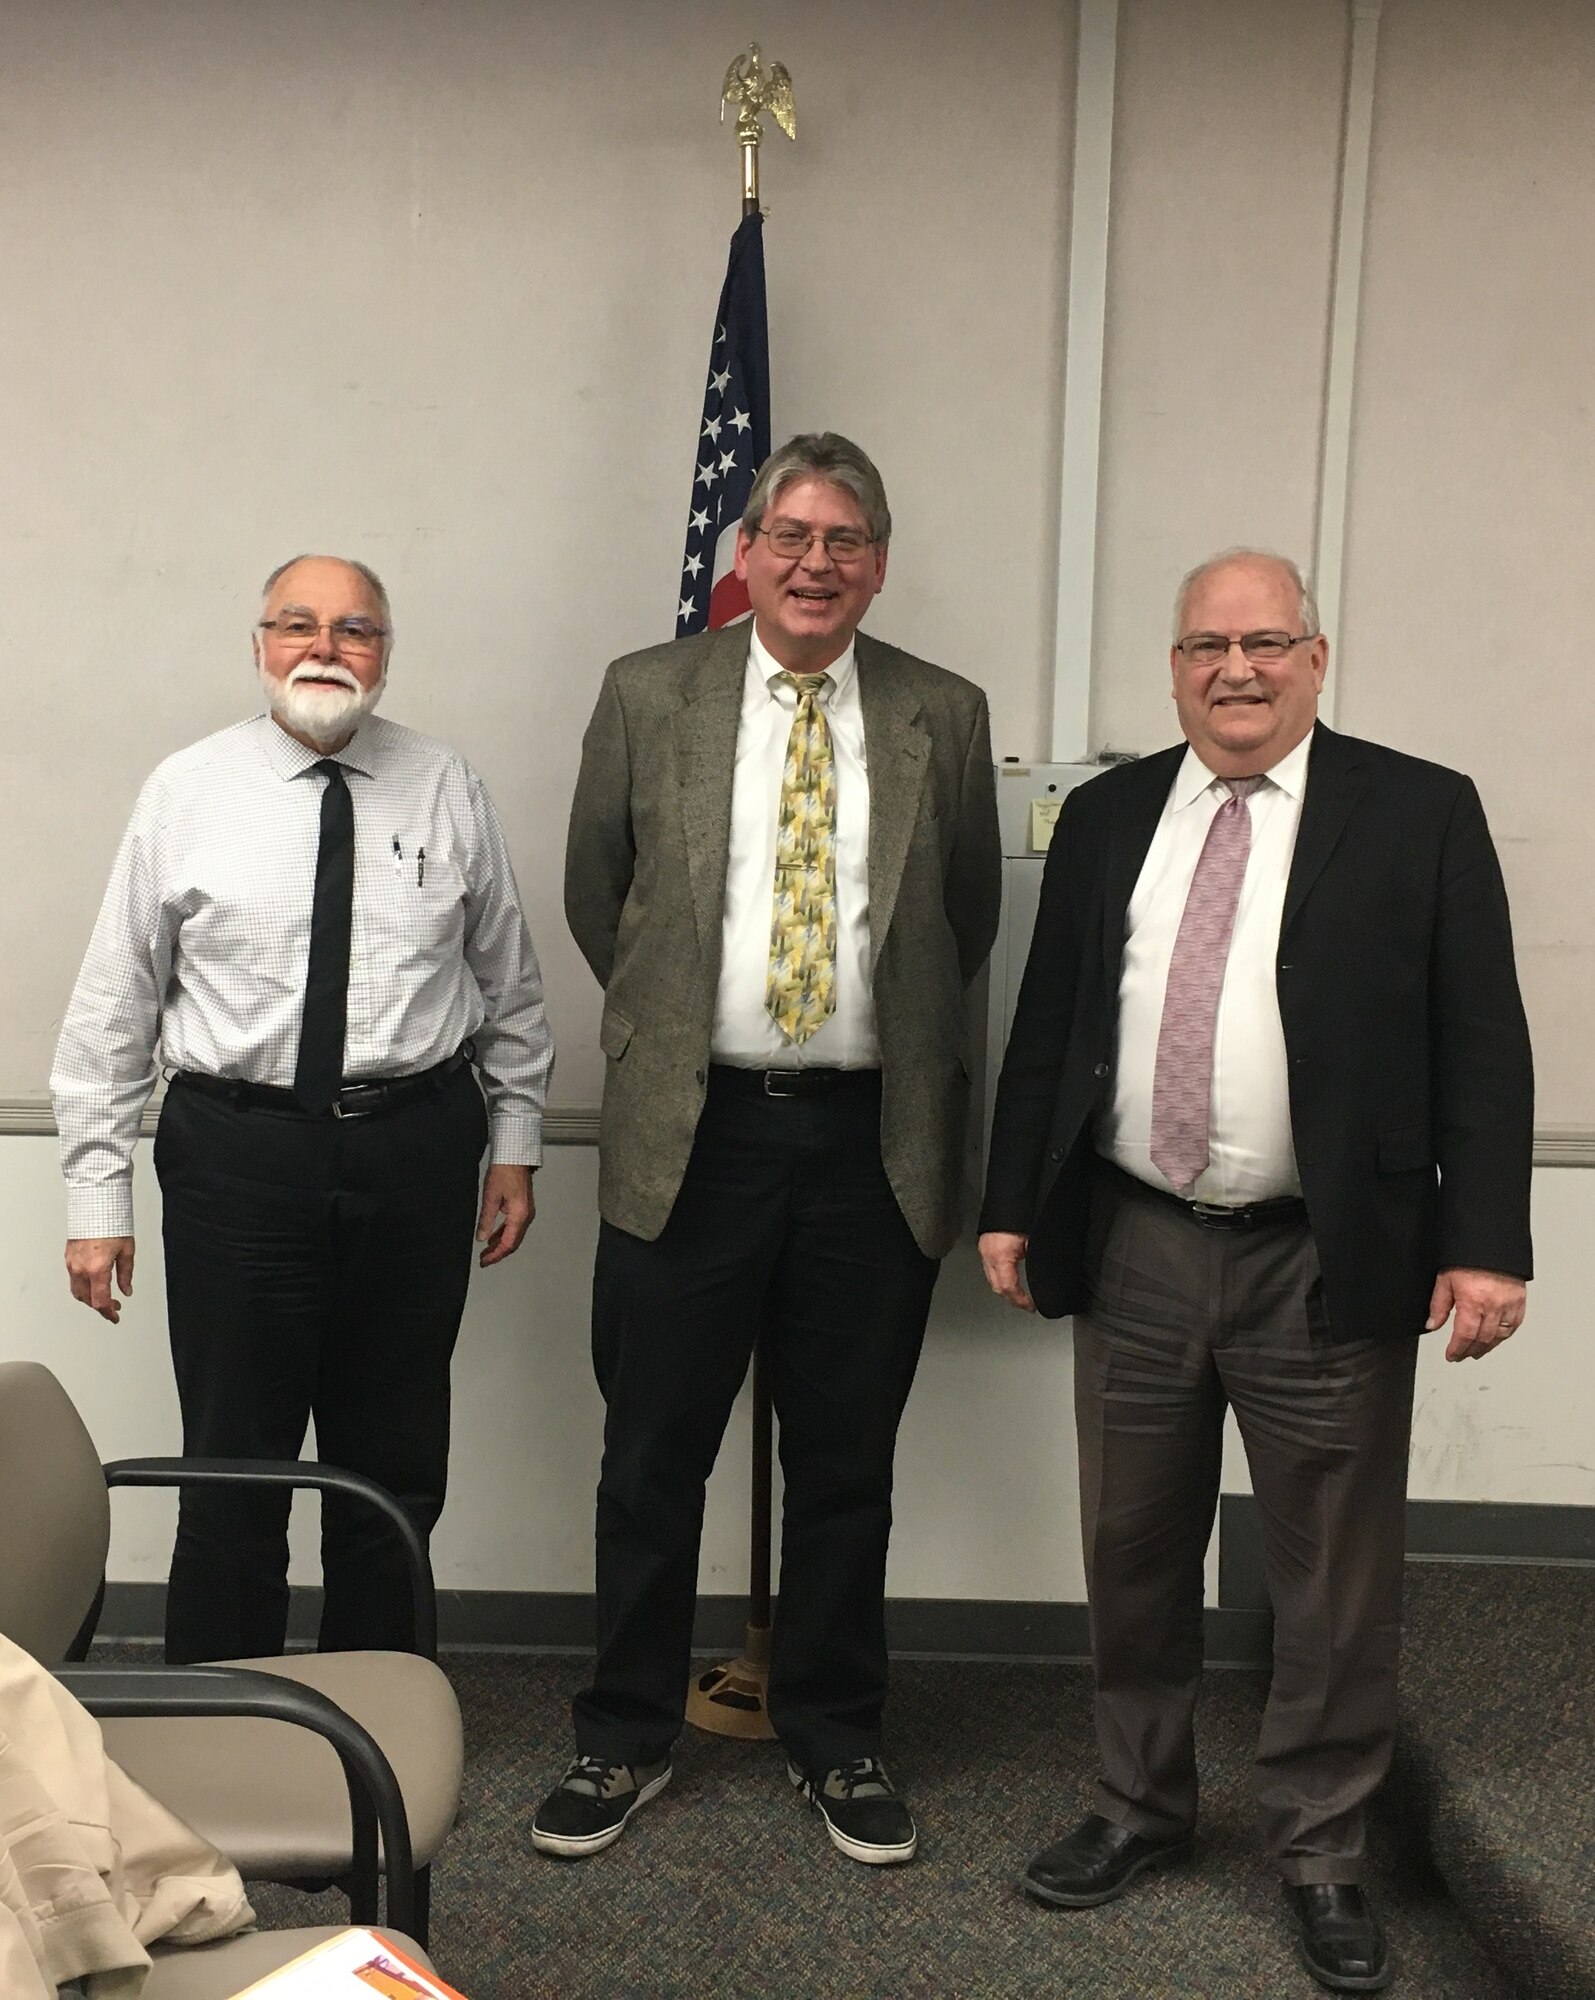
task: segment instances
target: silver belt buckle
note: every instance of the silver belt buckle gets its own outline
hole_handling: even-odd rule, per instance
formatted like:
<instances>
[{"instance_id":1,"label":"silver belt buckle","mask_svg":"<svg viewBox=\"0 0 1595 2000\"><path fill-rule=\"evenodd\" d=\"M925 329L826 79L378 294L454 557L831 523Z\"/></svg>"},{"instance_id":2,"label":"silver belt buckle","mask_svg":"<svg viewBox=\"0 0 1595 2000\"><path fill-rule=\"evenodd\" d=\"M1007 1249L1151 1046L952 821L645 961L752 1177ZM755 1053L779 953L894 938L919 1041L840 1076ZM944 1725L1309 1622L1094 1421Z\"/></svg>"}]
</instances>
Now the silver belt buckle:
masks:
<instances>
[{"instance_id":1,"label":"silver belt buckle","mask_svg":"<svg viewBox=\"0 0 1595 2000\"><path fill-rule=\"evenodd\" d=\"M796 1070L768 1070L763 1073L763 1089L766 1096L778 1099L792 1099L799 1093L797 1080L801 1073ZM791 1088L771 1087L780 1079L791 1079Z\"/></svg>"},{"instance_id":2,"label":"silver belt buckle","mask_svg":"<svg viewBox=\"0 0 1595 2000\"><path fill-rule=\"evenodd\" d=\"M334 1117L340 1119L355 1118L371 1114L381 1102L384 1092L381 1084L360 1084L346 1085L334 1099L331 1107ZM345 1098L354 1100L345 1104Z\"/></svg>"}]
</instances>

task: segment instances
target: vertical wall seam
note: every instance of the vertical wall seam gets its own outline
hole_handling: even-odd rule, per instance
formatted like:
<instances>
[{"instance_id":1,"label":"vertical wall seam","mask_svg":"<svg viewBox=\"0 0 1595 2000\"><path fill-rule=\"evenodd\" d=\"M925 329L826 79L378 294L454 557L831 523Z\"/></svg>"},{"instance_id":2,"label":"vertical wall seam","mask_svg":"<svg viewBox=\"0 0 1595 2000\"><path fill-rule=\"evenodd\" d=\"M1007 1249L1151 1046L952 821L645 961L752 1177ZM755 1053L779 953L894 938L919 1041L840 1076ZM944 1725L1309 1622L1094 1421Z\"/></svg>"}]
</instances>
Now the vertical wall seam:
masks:
<instances>
[{"instance_id":1,"label":"vertical wall seam","mask_svg":"<svg viewBox=\"0 0 1595 2000\"><path fill-rule=\"evenodd\" d=\"M1053 762L1083 761L1088 755L1099 510L1099 470L1119 0L1079 0L1060 472L1059 536L1050 755Z\"/></svg>"},{"instance_id":2,"label":"vertical wall seam","mask_svg":"<svg viewBox=\"0 0 1595 2000\"><path fill-rule=\"evenodd\" d=\"M1352 0L1325 369L1313 577L1322 626L1338 650L1342 628L1344 553L1349 495L1349 470L1360 315L1378 41L1383 0ZM1340 675L1332 670L1319 708L1326 722L1335 722Z\"/></svg>"}]
</instances>

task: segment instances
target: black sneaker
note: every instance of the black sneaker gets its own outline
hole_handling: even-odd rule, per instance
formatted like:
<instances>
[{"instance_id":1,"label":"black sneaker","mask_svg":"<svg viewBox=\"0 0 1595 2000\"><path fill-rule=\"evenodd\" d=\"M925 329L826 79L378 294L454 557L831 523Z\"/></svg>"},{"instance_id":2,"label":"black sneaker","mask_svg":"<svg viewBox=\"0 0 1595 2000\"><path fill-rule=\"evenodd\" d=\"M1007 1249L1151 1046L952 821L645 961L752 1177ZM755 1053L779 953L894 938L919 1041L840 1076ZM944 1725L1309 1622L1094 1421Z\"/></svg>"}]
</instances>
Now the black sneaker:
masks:
<instances>
[{"instance_id":1,"label":"black sneaker","mask_svg":"<svg viewBox=\"0 0 1595 2000\"><path fill-rule=\"evenodd\" d=\"M800 1795L823 1815L832 1843L850 1858L869 1865L888 1865L911 1861L917 1848L917 1829L908 1807L897 1795L879 1759L865 1756L813 1779L789 1761L787 1776Z\"/></svg>"},{"instance_id":2,"label":"black sneaker","mask_svg":"<svg viewBox=\"0 0 1595 2000\"><path fill-rule=\"evenodd\" d=\"M566 1858L585 1858L619 1839L632 1812L655 1797L669 1782L673 1771L668 1760L646 1765L609 1764L599 1757L577 1756L569 1766L557 1787L538 1806L531 1825L532 1842L537 1851Z\"/></svg>"}]
</instances>

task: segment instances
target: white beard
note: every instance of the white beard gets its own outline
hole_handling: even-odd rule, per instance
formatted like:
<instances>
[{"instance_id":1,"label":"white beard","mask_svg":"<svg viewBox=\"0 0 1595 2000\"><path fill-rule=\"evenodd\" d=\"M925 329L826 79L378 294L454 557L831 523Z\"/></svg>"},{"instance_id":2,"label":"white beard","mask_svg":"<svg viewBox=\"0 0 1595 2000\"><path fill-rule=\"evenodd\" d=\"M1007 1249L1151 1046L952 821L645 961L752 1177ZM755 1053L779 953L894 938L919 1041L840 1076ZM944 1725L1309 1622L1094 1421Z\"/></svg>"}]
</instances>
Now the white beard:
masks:
<instances>
[{"instance_id":1,"label":"white beard","mask_svg":"<svg viewBox=\"0 0 1595 2000\"><path fill-rule=\"evenodd\" d=\"M318 749L331 749L351 735L361 719L376 708L386 687L386 673L369 689L364 691L349 670L334 663L303 662L280 680L260 668L259 677L271 714L287 729L310 740ZM336 688L312 684L328 678L338 681Z\"/></svg>"}]
</instances>

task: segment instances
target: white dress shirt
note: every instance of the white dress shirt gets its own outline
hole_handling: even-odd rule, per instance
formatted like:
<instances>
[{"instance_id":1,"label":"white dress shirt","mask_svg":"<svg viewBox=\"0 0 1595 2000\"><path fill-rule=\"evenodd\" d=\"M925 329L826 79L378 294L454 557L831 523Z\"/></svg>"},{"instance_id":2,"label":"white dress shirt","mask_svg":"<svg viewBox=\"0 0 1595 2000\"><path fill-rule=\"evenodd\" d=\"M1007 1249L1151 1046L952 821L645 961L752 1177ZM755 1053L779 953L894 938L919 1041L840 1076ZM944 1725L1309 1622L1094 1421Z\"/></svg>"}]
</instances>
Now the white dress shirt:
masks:
<instances>
[{"instance_id":1,"label":"white dress shirt","mask_svg":"<svg viewBox=\"0 0 1595 2000\"><path fill-rule=\"evenodd\" d=\"M713 1061L744 1068L879 1067L880 1055L870 977L868 870L870 812L864 723L853 644L828 669L819 697L830 729L837 784L836 833L837 954L834 1015L803 1044L792 1043L765 1007L770 957L780 791L798 694L777 679L783 669L752 631L736 750L722 934L722 956L711 1042Z\"/></svg>"},{"instance_id":2,"label":"white dress shirt","mask_svg":"<svg viewBox=\"0 0 1595 2000\"><path fill-rule=\"evenodd\" d=\"M132 815L63 1025L51 1083L68 1192L69 1236L102 1237L132 1234L131 1158L140 1117L161 1066L291 1088L302 1019L323 788L316 753L264 715L217 733L164 761L145 784ZM446 1060L471 1038L489 1105L494 1163L537 1164L552 1051L537 960L524 923L501 828L480 777L447 745L374 715L335 757L344 770L355 813L355 873L344 1070L347 1081L420 1072Z\"/></svg>"},{"instance_id":3,"label":"white dress shirt","mask_svg":"<svg viewBox=\"0 0 1595 2000\"><path fill-rule=\"evenodd\" d=\"M1216 1018L1209 1164L1189 1192L1195 1200L1232 1206L1301 1193L1290 1124L1287 1059L1277 1000L1276 965L1283 906L1305 791L1311 732L1266 775L1249 800L1251 842ZM1150 1158L1154 1071L1168 969L1190 885L1213 818L1230 793L1189 748L1172 786L1127 909L1125 945L1119 993L1117 1062L1111 1110L1098 1127L1097 1149L1121 1168L1155 1187L1176 1191Z\"/></svg>"}]
</instances>

